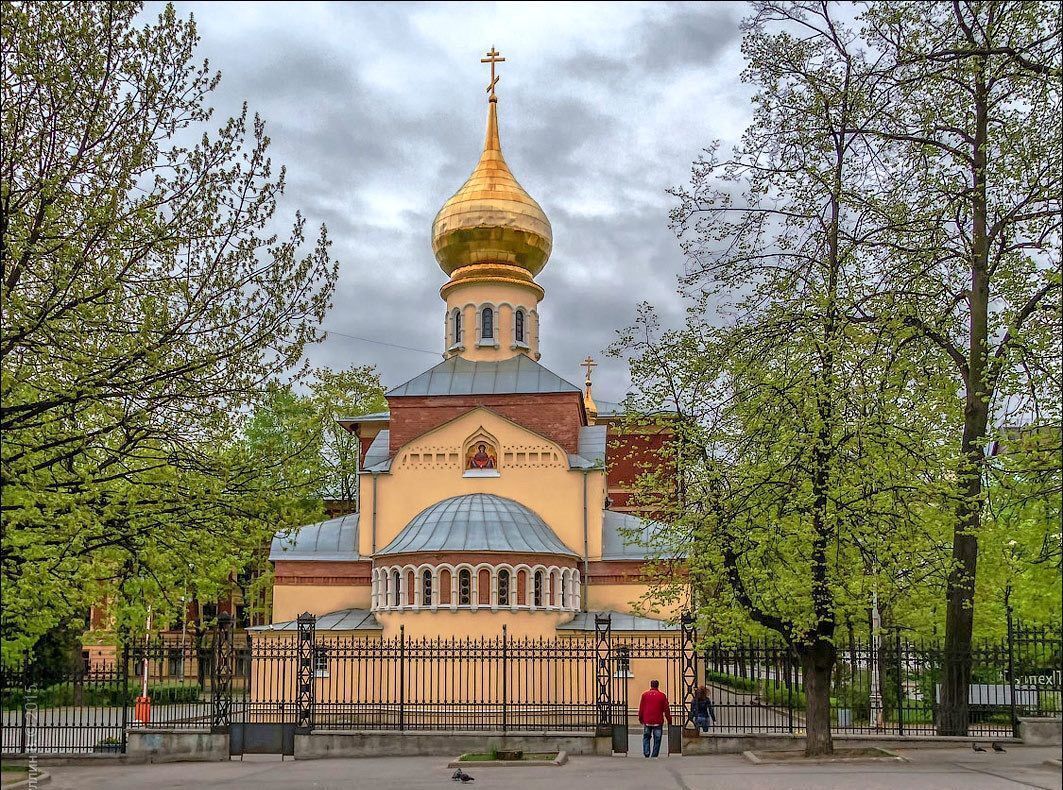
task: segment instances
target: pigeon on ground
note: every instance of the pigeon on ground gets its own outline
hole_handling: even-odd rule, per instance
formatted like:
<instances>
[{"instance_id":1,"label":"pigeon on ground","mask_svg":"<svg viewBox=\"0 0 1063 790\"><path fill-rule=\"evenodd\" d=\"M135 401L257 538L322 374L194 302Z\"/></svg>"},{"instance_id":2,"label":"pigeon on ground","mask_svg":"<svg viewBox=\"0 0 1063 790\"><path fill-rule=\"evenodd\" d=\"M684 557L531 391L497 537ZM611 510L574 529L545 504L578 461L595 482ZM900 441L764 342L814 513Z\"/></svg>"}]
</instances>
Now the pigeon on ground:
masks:
<instances>
[{"instance_id":1,"label":"pigeon on ground","mask_svg":"<svg viewBox=\"0 0 1063 790\"><path fill-rule=\"evenodd\" d=\"M465 773L459 768L452 776L452 781L460 781L464 783L475 781L475 779L469 775Z\"/></svg>"},{"instance_id":2,"label":"pigeon on ground","mask_svg":"<svg viewBox=\"0 0 1063 790\"><path fill-rule=\"evenodd\" d=\"M987 750L983 747L976 743L972 743L972 749L976 752L986 752Z\"/></svg>"},{"instance_id":3,"label":"pigeon on ground","mask_svg":"<svg viewBox=\"0 0 1063 790\"><path fill-rule=\"evenodd\" d=\"M991 745L994 752L1003 753L1007 751L1000 743L994 742Z\"/></svg>"}]
</instances>

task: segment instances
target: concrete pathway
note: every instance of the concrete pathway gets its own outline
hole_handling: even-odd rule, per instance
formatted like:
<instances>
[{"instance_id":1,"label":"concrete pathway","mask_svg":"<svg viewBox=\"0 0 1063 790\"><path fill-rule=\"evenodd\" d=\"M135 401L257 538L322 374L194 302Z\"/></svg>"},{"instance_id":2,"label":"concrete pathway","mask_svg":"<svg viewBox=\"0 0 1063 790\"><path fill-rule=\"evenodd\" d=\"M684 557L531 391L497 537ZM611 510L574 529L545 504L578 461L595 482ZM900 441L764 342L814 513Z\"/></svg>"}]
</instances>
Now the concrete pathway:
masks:
<instances>
[{"instance_id":1,"label":"concrete pathway","mask_svg":"<svg viewBox=\"0 0 1063 790\"><path fill-rule=\"evenodd\" d=\"M976 753L967 748L905 750L910 763L881 763L861 766L827 765L786 766L751 765L738 755L647 760L636 754L626 757L573 757L566 767L467 769L475 777L474 790L555 790L562 787L583 790L732 790L854 788L865 790L983 790L1031 788L1063 790L1060 769L1044 762L1060 756L1060 748L1011 747L1006 754ZM283 761L269 756L224 763L180 763L156 765L106 765L50 767L54 790L170 790L178 788L247 788L251 790L336 790L359 787L374 790L416 790L454 787L444 758L391 758Z\"/></svg>"}]
</instances>

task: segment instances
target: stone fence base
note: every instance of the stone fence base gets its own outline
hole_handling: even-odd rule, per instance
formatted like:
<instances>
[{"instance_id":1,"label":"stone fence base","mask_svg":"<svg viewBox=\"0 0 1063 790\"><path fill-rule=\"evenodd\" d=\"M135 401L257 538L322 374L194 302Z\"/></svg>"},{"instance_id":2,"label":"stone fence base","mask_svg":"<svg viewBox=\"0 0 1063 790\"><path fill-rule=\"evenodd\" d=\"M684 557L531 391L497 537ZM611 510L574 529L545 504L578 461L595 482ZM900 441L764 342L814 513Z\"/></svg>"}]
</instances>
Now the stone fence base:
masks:
<instances>
[{"instance_id":1,"label":"stone fence base","mask_svg":"<svg viewBox=\"0 0 1063 790\"><path fill-rule=\"evenodd\" d=\"M201 761L224 761L229 759L229 737L228 733L216 734L206 731L194 731L175 729L130 729L127 733L127 756L134 761L160 762Z\"/></svg>"},{"instance_id":2,"label":"stone fence base","mask_svg":"<svg viewBox=\"0 0 1063 790\"><path fill-rule=\"evenodd\" d=\"M1031 718L1019 718L1019 730L1021 739L1026 745L1047 746L1058 746L1063 745L1063 718Z\"/></svg>"},{"instance_id":3,"label":"stone fence base","mask_svg":"<svg viewBox=\"0 0 1063 790\"><path fill-rule=\"evenodd\" d=\"M682 755L687 756L721 754L737 754L748 750L781 751L799 751L805 749L805 738L801 735L777 734L755 734L707 735L691 734L684 729ZM876 746L884 748L939 748L981 742L1021 743L1019 739L1003 737L992 737L917 735L857 735L833 736L833 742L836 747L865 747Z\"/></svg>"},{"instance_id":4,"label":"stone fence base","mask_svg":"<svg viewBox=\"0 0 1063 790\"><path fill-rule=\"evenodd\" d=\"M319 731L295 735L295 759L317 759L333 757L436 756L455 756L465 752L499 750L521 750L533 752L564 751L571 755L611 755L611 738L580 732L525 732L519 733L471 732Z\"/></svg>"}]
</instances>

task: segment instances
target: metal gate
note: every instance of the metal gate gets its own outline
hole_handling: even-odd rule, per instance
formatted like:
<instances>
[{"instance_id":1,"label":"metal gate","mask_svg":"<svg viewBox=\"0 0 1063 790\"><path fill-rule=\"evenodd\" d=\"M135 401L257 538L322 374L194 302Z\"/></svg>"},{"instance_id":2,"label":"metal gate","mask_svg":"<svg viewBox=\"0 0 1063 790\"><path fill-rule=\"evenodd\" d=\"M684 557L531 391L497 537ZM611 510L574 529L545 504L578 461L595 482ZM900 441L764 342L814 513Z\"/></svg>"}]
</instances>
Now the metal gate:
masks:
<instances>
[{"instance_id":1,"label":"metal gate","mask_svg":"<svg viewBox=\"0 0 1063 790\"><path fill-rule=\"evenodd\" d=\"M214 723L217 731L229 731L230 755L259 754L277 754L283 756L294 756L295 734L309 731L313 719L315 663L315 617L305 614L298 617L298 640L251 640L246 654L234 654L236 676L242 681L229 687L228 721L221 717ZM220 711L226 706L222 703L215 707ZM224 692L225 686L219 685L219 693Z\"/></svg>"}]
</instances>

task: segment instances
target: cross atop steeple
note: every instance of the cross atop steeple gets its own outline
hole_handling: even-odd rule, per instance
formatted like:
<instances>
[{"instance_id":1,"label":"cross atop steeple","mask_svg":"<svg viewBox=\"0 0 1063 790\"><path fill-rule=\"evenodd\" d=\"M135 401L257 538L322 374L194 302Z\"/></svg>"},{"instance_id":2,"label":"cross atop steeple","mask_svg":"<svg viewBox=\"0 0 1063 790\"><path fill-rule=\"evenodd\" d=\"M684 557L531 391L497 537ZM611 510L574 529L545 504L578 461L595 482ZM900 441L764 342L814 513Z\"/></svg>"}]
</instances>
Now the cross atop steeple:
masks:
<instances>
[{"instance_id":1,"label":"cross atop steeple","mask_svg":"<svg viewBox=\"0 0 1063 790\"><path fill-rule=\"evenodd\" d=\"M490 63L491 73L491 81L485 90L490 94L489 99L490 102L497 102L497 98L495 94L495 87L500 78L495 73L495 64L507 60L503 57L499 57L500 53L493 46L491 50L486 53L487 57L481 59L481 63Z\"/></svg>"},{"instance_id":2,"label":"cross atop steeple","mask_svg":"<svg viewBox=\"0 0 1063 790\"><path fill-rule=\"evenodd\" d=\"M592 392L592 384L591 377L593 368L597 367L597 363L589 355L580 365L586 369L584 400L584 405L589 418L593 420L597 417L598 409L593 399Z\"/></svg>"},{"instance_id":3,"label":"cross atop steeple","mask_svg":"<svg viewBox=\"0 0 1063 790\"><path fill-rule=\"evenodd\" d=\"M585 384L589 387L591 384L592 369L597 367L597 363L589 356L582 362L580 366L585 368L586 370Z\"/></svg>"}]
</instances>

